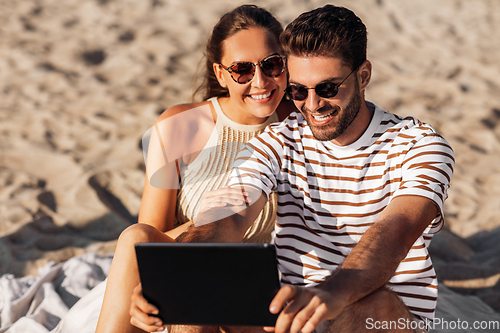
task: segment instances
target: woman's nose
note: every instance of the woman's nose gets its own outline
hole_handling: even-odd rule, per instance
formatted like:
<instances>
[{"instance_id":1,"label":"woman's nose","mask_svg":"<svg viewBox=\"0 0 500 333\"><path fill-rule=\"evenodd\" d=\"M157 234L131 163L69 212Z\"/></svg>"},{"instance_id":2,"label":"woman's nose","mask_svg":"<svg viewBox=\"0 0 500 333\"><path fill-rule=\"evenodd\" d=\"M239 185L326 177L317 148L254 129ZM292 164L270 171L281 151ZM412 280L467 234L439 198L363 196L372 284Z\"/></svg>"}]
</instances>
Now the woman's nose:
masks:
<instances>
[{"instance_id":1,"label":"woman's nose","mask_svg":"<svg viewBox=\"0 0 500 333\"><path fill-rule=\"evenodd\" d=\"M252 80L252 85L257 88L264 88L267 82L268 78L262 71L260 67L261 66L256 65L255 70L254 76Z\"/></svg>"}]
</instances>

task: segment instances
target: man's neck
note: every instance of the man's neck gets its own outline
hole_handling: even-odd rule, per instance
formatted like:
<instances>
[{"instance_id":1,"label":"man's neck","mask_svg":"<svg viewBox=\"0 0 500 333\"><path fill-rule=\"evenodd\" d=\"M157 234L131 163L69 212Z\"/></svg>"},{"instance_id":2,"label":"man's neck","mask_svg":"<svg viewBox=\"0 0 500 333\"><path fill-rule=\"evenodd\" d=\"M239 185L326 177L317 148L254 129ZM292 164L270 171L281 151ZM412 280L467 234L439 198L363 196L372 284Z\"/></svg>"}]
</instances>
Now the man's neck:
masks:
<instances>
[{"instance_id":1,"label":"man's neck","mask_svg":"<svg viewBox=\"0 0 500 333\"><path fill-rule=\"evenodd\" d=\"M346 146L351 144L357 141L364 133L368 127L370 123L374 113L374 108L368 106L364 98L361 104L360 109L355 119L345 131L344 133L335 139L330 140L332 143L338 146Z\"/></svg>"}]
</instances>

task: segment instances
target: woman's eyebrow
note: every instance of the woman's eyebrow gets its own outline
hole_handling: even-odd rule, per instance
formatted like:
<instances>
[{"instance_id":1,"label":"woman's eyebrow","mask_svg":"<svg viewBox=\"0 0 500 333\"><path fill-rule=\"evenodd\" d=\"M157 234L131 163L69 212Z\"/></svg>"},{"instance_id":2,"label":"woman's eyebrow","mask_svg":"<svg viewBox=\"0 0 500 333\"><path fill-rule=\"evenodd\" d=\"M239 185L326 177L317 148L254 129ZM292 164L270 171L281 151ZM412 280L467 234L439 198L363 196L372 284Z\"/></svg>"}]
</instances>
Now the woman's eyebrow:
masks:
<instances>
[{"instance_id":1,"label":"woman's eyebrow","mask_svg":"<svg viewBox=\"0 0 500 333\"><path fill-rule=\"evenodd\" d=\"M250 61L240 60L236 60L232 62L228 67L234 64L241 63L253 63ZM273 52L275 53L272 53L266 56L259 60L260 61L265 59L274 55L281 55L277 52Z\"/></svg>"}]
</instances>

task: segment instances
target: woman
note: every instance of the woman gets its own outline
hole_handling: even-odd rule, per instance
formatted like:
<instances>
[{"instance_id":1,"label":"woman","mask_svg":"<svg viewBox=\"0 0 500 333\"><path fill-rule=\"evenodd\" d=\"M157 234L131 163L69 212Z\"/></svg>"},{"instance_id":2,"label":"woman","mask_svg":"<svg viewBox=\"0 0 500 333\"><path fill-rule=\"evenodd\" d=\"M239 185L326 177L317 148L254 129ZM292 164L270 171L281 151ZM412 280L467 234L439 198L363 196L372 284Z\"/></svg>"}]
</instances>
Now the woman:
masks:
<instances>
[{"instance_id":1,"label":"woman","mask_svg":"<svg viewBox=\"0 0 500 333\"><path fill-rule=\"evenodd\" d=\"M200 208L201 199L204 193L222 187L226 184L230 169L238 151L247 141L259 133L269 124L285 117L293 107L291 103L282 102L285 87L287 82L284 61L280 54L279 36L282 31L281 24L267 11L252 5L245 5L225 14L214 28L206 48L206 64L205 102L180 105L170 108L160 116L151 132L147 161L147 174L139 217L139 223L128 228L120 236L108 278L103 304L96 332L136 332L138 327L147 331L155 331L162 327L133 307L130 311L133 315L131 320L129 313L131 294L139 282L133 244L140 242L170 242L185 230ZM245 236L244 241L270 241L270 235L274 227L276 200L271 200ZM202 209L226 203L218 203L218 192L208 194Z\"/></svg>"}]
</instances>

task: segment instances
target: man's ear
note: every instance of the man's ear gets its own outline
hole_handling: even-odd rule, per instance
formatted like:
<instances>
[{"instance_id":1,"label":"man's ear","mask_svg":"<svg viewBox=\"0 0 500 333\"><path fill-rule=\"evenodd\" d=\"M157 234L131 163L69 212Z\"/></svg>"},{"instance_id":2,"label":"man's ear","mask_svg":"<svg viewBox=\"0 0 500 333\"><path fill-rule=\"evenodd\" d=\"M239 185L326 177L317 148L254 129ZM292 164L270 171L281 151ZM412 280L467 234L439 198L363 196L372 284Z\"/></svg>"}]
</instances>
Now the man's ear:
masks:
<instances>
[{"instance_id":1,"label":"man's ear","mask_svg":"<svg viewBox=\"0 0 500 333\"><path fill-rule=\"evenodd\" d=\"M372 67L372 65L370 61L366 60L360 67L359 74L358 73L359 82L359 86L361 90L367 89L366 88L369 83L371 79Z\"/></svg>"},{"instance_id":2,"label":"man's ear","mask_svg":"<svg viewBox=\"0 0 500 333\"><path fill-rule=\"evenodd\" d=\"M226 88L227 88L227 84L223 75L223 69L222 69L220 64L213 63L213 69L216 77L221 87Z\"/></svg>"}]
</instances>

